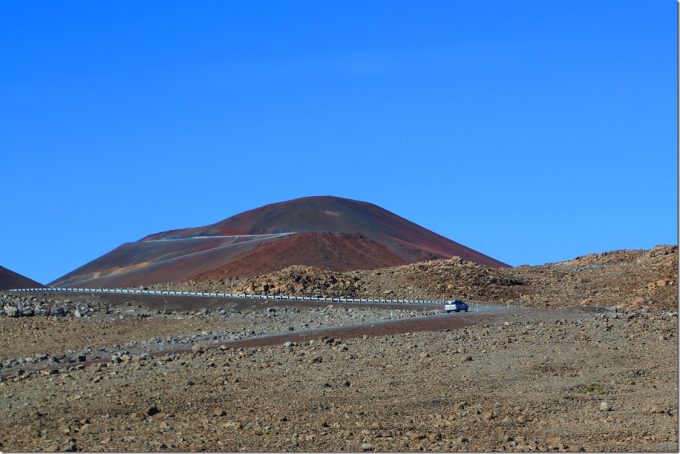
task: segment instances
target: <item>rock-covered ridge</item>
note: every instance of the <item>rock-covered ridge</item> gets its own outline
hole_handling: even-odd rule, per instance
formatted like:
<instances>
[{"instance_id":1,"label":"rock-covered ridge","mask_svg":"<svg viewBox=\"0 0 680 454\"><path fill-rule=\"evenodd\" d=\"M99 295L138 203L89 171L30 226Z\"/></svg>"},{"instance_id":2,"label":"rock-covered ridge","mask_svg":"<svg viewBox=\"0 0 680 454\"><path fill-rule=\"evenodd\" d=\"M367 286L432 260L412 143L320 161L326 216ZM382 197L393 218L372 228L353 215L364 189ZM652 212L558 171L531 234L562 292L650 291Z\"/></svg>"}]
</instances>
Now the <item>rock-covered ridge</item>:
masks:
<instances>
[{"instance_id":1,"label":"rock-covered ridge","mask_svg":"<svg viewBox=\"0 0 680 454\"><path fill-rule=\"evenodd\" d=\"M277 272L245 279L193 281L182 284L161 285L157 288L178 287L184 289L257 293L328 296L371 297L429 298L444 299L458 297L480 302L543 307L586 306L614 306L635 308L646 307L670 309L678 306L678 246L658 246L650 250L621 250L589 255L566 261L538 266L523 266L511 268L496 268L484 266L458 258L425 262L376 270L356 271L342 273L301 266L289 267Z\"/></svg>"}]
</instances>

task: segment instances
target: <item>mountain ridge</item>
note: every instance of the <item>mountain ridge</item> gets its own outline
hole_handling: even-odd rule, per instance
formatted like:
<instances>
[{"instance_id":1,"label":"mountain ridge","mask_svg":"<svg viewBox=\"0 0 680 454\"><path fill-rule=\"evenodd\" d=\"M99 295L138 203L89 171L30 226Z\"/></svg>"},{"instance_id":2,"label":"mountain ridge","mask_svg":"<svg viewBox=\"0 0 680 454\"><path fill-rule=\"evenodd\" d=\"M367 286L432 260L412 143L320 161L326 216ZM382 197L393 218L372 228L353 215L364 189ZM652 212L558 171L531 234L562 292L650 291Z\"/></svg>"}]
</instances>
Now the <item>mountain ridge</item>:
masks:
<instances>
[{"instance_id":1,"label":"mountain ridge","mask_svg":"<svg viewBox=\"0 0 680 454\"><path fill-rule=\"evenodd\" d=\"M254 275L275 271L273 266L308 265L339 271L354 269L368 269L457 256L487 266L507 268L506 264L427 229L372 203L331 196L311 196L267 205L240 213L206 226L170 230L148 235L137 241L123 245L56 280L51 284L59 286L122 286L154 284L160 282L178 282L199 276L222 277Z\"/></svg>"},{"instance_id":2,"label":"mountain ridge","mask_svg":"<svg viewBox=\"0 0 680 454\"><path fill-rule=\"evenodd\" d=\"M0 289L25 288L43 287L43 285L31 279L4 267L0 266Z\"/></svg>"},{"instance_id":3,"label":"mountain ridge","mask_svg":"<svg viewBox=\"0 0 680 454\"><path fill-rule=\"evenodd\" d=\"M310 196L269 204L243 212L206 226L172 230L146 236L141 241L196 235L204 236L225 235L269 234L291 232L314 232L361 233L378 242L385 242L408 262L416 258L427 259L446 257L457 255L481 264L492 266L509 266L504 263L466 247L372 203L333 196ZM433 254L429 256L415 253L417 257L407 251L414 248Z\"/></svg>"}]
</instances>

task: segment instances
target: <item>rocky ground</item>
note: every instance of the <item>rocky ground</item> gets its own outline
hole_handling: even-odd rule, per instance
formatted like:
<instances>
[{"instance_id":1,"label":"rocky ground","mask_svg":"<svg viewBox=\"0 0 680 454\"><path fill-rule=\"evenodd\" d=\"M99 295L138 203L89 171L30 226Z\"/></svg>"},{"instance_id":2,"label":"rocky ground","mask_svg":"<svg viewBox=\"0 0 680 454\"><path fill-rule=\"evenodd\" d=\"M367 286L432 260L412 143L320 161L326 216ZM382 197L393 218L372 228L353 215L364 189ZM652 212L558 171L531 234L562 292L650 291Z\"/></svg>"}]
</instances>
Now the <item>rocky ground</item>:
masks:
<instances>
[{"instance_id":1,"label":"rocky ground","mask_svg":"<svg viewBox=\"0 0 680 454\"><path fill-rule=\"evenodd\" d=\"M287 307L273 302L227 303L216 309L199 308L193 302L194 310L152 310L145 304L133 304L129 302L114 304L106 300L106 296L90 296L74 295L69 298L41 300L39 296L18 295L0 292L0 300L4 301L4 312L13 316L0 316L0 374L13 373L20 369L24 370L104 359L122 360L203 343L209 345L273 334L390 320L397 320L430 315L441 311L430 308L383 308L342 305ZM37 312L34 307L46 308Z\"/></svg>"},{"instance_id":2,"label":"rocky ground","mask_svg":"<svg viewBox=\"0 0 680 454\"><path fill-rule=\"evenodd\" d=\"M457 258L419 263L389 268L348 272L343 273L300 266L292 266L278 272L246 279L230 279L156 285L157 289L169 289L325 296L440 299L461 298L475 302L537 307L604 307L639 308L644 307L669 309L677 306L678 284L678 246L659 246L650 250L622 250L589 255L568 261L537 266L523 266L501 269L486 267Z\"/></svg>"},{"instance_id":3,"label":"rocky ground","mask_svg":"<svg viewBox=\"0 0 680 454\"><path fill-rule=\"evenodd\" d=\"M0 383L1 450L154 451L158 450L281 451L415 451L419 450L512 451L678 451L677 411L677 312L636 311L595 313L572 310L508 312L496 319L455 330L345 339L318 339L300 344L289 343L250 349L215 349L195 348L193 352L94 364L61 371L15 375Z\"/></svg>"},{"instance_id":4,"label":"rocky ground","mask_svg":"<svg viewBox=\"0 0 680 454\"><path fill-rule=\"evenodd\" d=\"M236 301L202 298L105 295L0 294L0 450L5 451L529 451L678 451L678 350L677 247L659 247L649 251L620 251L583 257L562 263L497 270L454 259L378 270L340 273L297 267L247 280L193 282L174 286L184 289L355 296L394 296L414 298L462 297L469 301L511 307L491 313L433 314L433 308L379 307Z\"/></svg>"}]
</instances>

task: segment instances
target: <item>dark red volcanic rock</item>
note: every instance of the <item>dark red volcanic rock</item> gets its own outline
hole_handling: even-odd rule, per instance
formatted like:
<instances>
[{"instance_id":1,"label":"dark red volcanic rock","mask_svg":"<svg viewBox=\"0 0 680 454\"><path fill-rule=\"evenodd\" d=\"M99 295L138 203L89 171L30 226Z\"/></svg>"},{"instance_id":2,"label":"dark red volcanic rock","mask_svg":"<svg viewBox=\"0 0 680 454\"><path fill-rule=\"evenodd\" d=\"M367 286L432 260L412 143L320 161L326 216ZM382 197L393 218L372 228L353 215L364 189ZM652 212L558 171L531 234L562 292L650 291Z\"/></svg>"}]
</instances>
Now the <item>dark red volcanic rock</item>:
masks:
<instances>
[{"instance_id":1,"label":"dark red volcanic rock","mask_svg":"<svg viewBox=\"0 0 680 454\"><path fill-rule=\"evenodd\" d=\"M249 277L276 271L292 265L303 265L339 271L380 268L405 264L404 260L385 246L372 240L361 234L353 234L322 232L307 232L291 235L277 240L260 244L252 250L239 256L225 265L210 271L193 276L192 280L208 280L226 277Z\"/></svg>"},{"instance_id":2,"label":"dark red volcanic rock","mask_svg":"<svg viewBox=\"0 0 680 454\"><path fill-rule=\"evenodd\" d=\"M269 205L242 213L208 226L176 230L150 235L135 243L127 243L57 280L51 285L90 287L116 287L144 285L162 282L178 282L198 277L214 279L231 276L249 276L274 271L290 265L298 264L343 271L354 269L369 269L454 256L492 267L506 267L503 263L430 231L373 204L335 197L307 197Z\"/></svg>"},{"instance_id":3,"label":"dark red volcanic rock","mask_svg":"<svg viewBox=\"0 0 680 454\"><path fill-rule=\"evenodd\" d=\"M0 267L0 289L26 288L43 287L43 285L26 277L1 266Z\"/></svg>"}]
</instances>

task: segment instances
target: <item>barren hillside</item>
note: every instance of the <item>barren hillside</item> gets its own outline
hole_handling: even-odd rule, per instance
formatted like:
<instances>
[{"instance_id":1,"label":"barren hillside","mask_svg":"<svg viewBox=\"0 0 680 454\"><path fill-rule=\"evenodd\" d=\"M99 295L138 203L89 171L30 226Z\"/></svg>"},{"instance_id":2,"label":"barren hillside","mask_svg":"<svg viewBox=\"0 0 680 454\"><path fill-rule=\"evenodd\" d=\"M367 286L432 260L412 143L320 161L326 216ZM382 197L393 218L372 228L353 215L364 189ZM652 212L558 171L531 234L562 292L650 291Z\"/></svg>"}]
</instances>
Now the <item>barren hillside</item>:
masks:
<instances>
[{"instance_id":1,"label":"barren hillside","mask_svg":"<svg viewBox=\"0 0 680 454\"><path fill-rule=\"evenodd\" d=\"M307 265L339 271L371 269L426 260L460 256L473 262L495 267L508 266L501 262L435 233L373 204L335 197L308 197L268 205L233 216L212 225L152 234L138 241L127 243L55 280L49 285L65 287L125 287L170 282L179 282L195 279L217 279L261 275L293 265Z\"/></svg>"},{"instance_id":2,"label":"barren hillside","mask_svg":"<svg viewBox=\"0 0 680 454\"><path fill-rule=\"evenodd\" d=\"M405 261L385 246L360 234L349 234L322 232L308 232L291 235L276 241L260 244L254 249L239 256L225 265L193 277L194 280L220 279L224 277L241 276L247 277L276 271L292 265L302 265L328 268L338 271L344 271L362 269L372 269L403 264Z\"/></svg>"},{"instance_id":3,"label":"barren hillside","mask_svg":"<svg viewBox=\"0 0 680 454\"><path fill-rule=\"evenodd\" d=\"M158 285L159 288L176 287L215 291L230 291L256 293L333 296L421 298L463 298L483 303L543 307L586 306L599 306L675 308L678 303L678 246L658 246L650 250L623 250L590 255L567 261L537 266L525 266L510 268L488 267L458 258L431 261L375 270L354 271L342 273L301 266L290 267L280 271L245 279L194 281L181 284Z\"/></svg>"}]
</instances>

